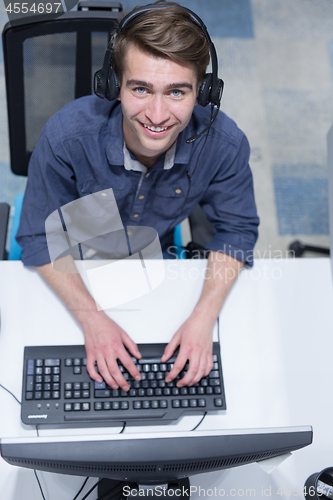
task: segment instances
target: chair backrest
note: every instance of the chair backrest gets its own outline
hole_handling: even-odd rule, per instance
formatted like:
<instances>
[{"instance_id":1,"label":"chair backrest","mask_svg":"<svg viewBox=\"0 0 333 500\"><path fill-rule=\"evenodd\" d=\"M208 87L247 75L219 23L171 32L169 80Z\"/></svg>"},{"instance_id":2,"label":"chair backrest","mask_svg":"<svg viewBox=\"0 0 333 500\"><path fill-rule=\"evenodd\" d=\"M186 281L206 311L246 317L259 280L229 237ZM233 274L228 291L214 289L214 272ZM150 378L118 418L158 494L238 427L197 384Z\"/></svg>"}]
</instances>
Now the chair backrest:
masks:
<instances>
[{"instance_id":1,"label":"chair backrest","mask_svg":"<svg viewBox=\"0 0 333 500\"><path fill-rule=\"evenodd\" d=\"M97 2L99 10L88 10L92 4L91 2L81 2L81 10L67 13L55 19L47 16L40 20L37 15L32 19L24 19L13 26L8 22L3 29L3 43L8 115L11 168L15 174L26 176L30 157L46 121L65 105L75 99L92 93L93 73L102 67L105 50L110 37L110 33L115 27L122 9L121 4L112 2Z\"/></svg>"}]
</instances>

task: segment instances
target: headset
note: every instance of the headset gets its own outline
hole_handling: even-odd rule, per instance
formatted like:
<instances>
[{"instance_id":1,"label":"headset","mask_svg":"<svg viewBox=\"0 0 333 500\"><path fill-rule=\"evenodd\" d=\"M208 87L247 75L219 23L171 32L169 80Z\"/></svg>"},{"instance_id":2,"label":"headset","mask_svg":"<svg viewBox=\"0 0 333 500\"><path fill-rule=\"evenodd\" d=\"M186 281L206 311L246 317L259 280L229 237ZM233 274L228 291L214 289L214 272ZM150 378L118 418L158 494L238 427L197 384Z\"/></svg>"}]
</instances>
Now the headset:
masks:
<instances>
[{"instance_id":1,"label":"headset","mask_svg":"<svg viewBox=\"0 0 333 500\"><path fill-rule=\"evenodd\" d=\"M169 4L149 4L148 5L136 8L124 17L119 24L115 33L110 40L105 54L102 68L95 73L94 78L94 92L98 97L107 99L111 101L115 99L119 96L120 88L118 77L113 67L113 49L116 36L134 19L140 15L151 10L168 8ZM206 73L200 85L197 98L197 103L204 107L210 103L212 108L211 119L208 125L197 135L186 140L186 143L190 143L196 140L208 130L209 130L217 115L219 110L223 91L224 83L218 76L218 66L216 50L205 25L201 19L193 12L185 7L181 6L189 15L194 23L199 26L205 35L209 45L212 69L212 73ZM217 109L213 115L214 106Z\"/></svg>"}]
</instances>

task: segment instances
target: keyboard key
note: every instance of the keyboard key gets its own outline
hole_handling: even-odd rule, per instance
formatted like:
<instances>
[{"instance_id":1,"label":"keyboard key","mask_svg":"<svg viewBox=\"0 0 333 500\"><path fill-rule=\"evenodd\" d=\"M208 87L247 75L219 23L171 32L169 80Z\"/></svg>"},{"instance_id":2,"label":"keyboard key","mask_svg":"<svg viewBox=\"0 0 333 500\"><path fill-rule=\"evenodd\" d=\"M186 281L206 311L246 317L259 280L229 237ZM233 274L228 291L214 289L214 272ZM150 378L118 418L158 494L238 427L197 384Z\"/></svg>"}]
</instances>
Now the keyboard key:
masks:
<instances>
[{"instance_id":1,"label":"keyboard key","mask_svg":"<svg viewBox=\"0 0 333 500\"><path fill-rule=\"evenodd\" d=\"M74 411L81 411L81 403L74 403L73 408Z\"/></svg>"},{"instance_id":2,"label":"keyboard key","mask_svg":"<svg viewBox=\"0 0 333 500\"><path fill-rule=\"evenodd\" d=\"M179 408L180 406L180 400L176 399L177 400L172 400L172 407L175 408Z\"/></svg>"},{"instance_id":3,"label":"keyboard key","mask_svg":"<svg viewBox=\"0 0 333 500\"><path fill-rule=\"evenodd\" d=\"M197 407L197 400L195 399L190 399L190 407L194 408Z\"/></svg>"},{"instance_id":4,"label":"keyboard key","mask_svg":"<svg viewBox=\"0 0 333 500\"><path fill-rule=\"evenodd\" d=\"M35 373L35 360L31 359L30 358L27 362L27 375L34 375Z\"/></svg>"},{"instance_id":5,"label":"keyboard key","mask_svg":"<svg viewBox=\"0 0 333 500\"><path fill-rule=\"evenodd\" d=\"M221 394L221 388L220 386L216 386L215 388L214 386L214 394Z\"/></svg>"},{"instance_id":6,"label":"keyboard key","mask_svg":"<svg viewBox=\"0 0 333 500\"><path fill-rule=\"evenodd\" d=\"M90 411L90 403L86 402L85 402L83 403L82 404L82 410L85 411Z\"/></svg>"},{"instance_id":7,"label":"keyboard key","mask_svg":"<svg viewBox=\"0 0 333 500\"><path fill-rule=\"evenodd\" d=\"M82 391L82 398L86 398L85 399L90 397L90 391L88 390L84 391Z\"/></svg>"},{"instance_id":8,"label":"keyboard key","mask_svg":"<svg viewBox=\"0 0 333 500\"><path fill-rule=\"evenodd\" d=\"M44 374L46 375L50 375L52 372L51 367L44 367Z\"/></svg>"},{"instance_id":9,"label":"keyboard key","mask_svg":"<svg viewBox=\"0 0 333 500\"><path fill-rule=\"evenodd\" d=\"M72 411L72 404L70 403L65 403L64 406L64 410L65 412Z\"/></svg>"},{"instance_id":10,"label":"keyboard key","mask_svg":"<svg viewBox=\"0 0 333 500\"><path fill-rule=\"evenodd\" d=\"M201 407L205 407L206 405L206 400L202 398L198 400L198 406Z\"/></svg>"},{"instance_id":11,"label":"keyboard key","mask_svg":"<svg viewBox=\"0 0 333 500\"><path fill-rule=\"evenodd\" d=\"M81 390L81 383L77 382L79 383L75 382L77 383L74 383L74 390L77 391Z\"/></svg>"},{"instance_id":12,"label":"keyboard key","mask_svg":"<svg viewBox=\"0 0 333 500\"><path fill-rule=\"evenodd\" d=\"M220 380L215 378L213 378L209 380L209 385L212 386L219 386L220 384Z\"/></svg>"},{"instance_id":13,"label":"keyboard key","mask_svg":"<svg viewBox=\"0 0 333 500\"><path fill-rule=\"evenodd\" d=\"M82 385L82 389L85 390L90 390L90 383L88 382L83 382Z\"/></svg>"},{"instance_id":14,"label":"keyboard key","mask_svg":"<svg viewBox=\"0 0 333 500\"><path fill-rule=\"evenodd\" d=\"M33 398L33 392L26 392L26 400L32 400Z\"/></svg>"},{"instance_id":15,"label":"keyboard key","mask_svg":"<svg viewBox=\"0 0 333 500\"><path fill-rule=\"evenodd\" d=\"M41 359L37 359L36 362L36 367L42 367L43 365L43 360Z\"/></svg>"},{"instance_id":16,"label":"keyboard key","mask_svg":"<svg viewBox=\"0 0 333 500\"><path fill-rule=\"evenodd\" d=\"M111 402L104 402L103 405L103 410L111 410Z\"/></svg>"},{"instance_id":17,"label":"keyboard key","mask_svg":"<svg viewBox=\"0 0 333 500\"><path fill-rule=\"evenodd\" d=\"M196 395L196 388L192 386L191 388L190 386L188 390L190 395Z\"/></svg>"},{"instance_id":18,"label":"keyboard key","mask_svg":"<svg viewBox=\"0 0 333 500\"><path fill-rule=\"evenodd\" d=\"M44 362L44 366L49 367L59 367L60 365L60 359L45 359Z\"/></svg>"},{"instance_id":19,"label":"keyboard key","mask_svg":"<svg viewBox=\"0 0 333 500\"><path fill-rule=\"evenodd\" d=\"M81 397L81 391L74 391L73 395L74 397L74 399L80 399Z\"/></svg>"},{"instance_id":20,"label":"keyboard key","mask_svg":"<svg viewBox=\"0 0 333 500\"><path fill-rule=\"evenodd\" d=\"M159 406L159 402L156 400L152 400L151 403L151 408L153 409L157 409Z\"/></svg>"},{"instance_id":21,"label":"keyboard key","mask_svg":"<svg viewBox=\"0 0 333 500\"><path fill-rule=\"evenodd\" d=\"M221 398L215 398L214 401L214 403L216 407L220 407L223 406L223 402Z\"/></svg>"},{"instance_id":22,"label":"keyboard key","mask_svg":"<svg viewBox=\"0 0 333 500\"><path fill-rule=\"evenodd\" d=\"M60 392L58 391L53 391L52 394L52 399L59 399L60 397Z\"/></svg>"},{"instance_id":23,"label":"keyboard key","mask_svg":"<svg viewBox=\"0 0 333 500\"><path fill-rule=\"evenodd\" d=\"M160 388L155 388L154 393L155 396L162 396L162 389Z\"/></svg>"},{"instance_id":24,"label":"keyboard key","mask_svg":"<svg viewBox=\"0 0 333 500\"><path fill-rule=\"evenodd\" d=\"M141 401L134 401L133 404L133 408L136 409L141 409Z\"/></svg>"},{"instance_id":25,"label":"keyboard key","mask_svg":"<svg viewBox=\"0 0 333 500\"><path fill-rule=\"evenodd\" d=\"M51 394L50 391L44 391L43 395L43 399L49 399L51 398Z\"/></svg>"},{"instance_id":26,"label":"keyboard key","mask_svg":"<svg viewBox=\"0 0 333 500\"><path fill-rule=\"evenodd\" d=\"M151 371L153 372L157 372L159 371L159 367L158 364L155 364L151 365Z\"/></svg>"},{"instance_id":27,"label":"keyboard key","mask_svg":"<svg viewBox=\"0 0 333 500\"><path fill-rule=\"evenodd\" d=\"M188 393L188 388L186 387L182 387L180 390L180 394L183 395L187 395Z\"/></svg>"},{"instance_id":28,"label":"keyboard key","mask_svg":"<svg viewBox=\"0 0 333 500\"><path fill-rule=\"evenodd\" d=\"M173 388L172 389L172 395L174 396L178 396L179 394L179 388L175 387Z\"/></svg>"},{"instance_id":29,"label":"keyboard key","mask_svg":"<svg viewBox=\"0 0 333 500\"><path fill-rule=\"evenodd\" d=\"M159 403L159 407L162 408L167 408L168 406L167 400L160 400Z\"/></svg>"},{"instance_id":30,"label":"keyboard key","mask_svg":"<svg viewBox=\"0 0 333 500\"><path fill-rule=\"evenodd\" d=\"M181 407L186 408L189 406L189 401L187 399L183 399L182 401L181 399Z\"/></svg>"},{"instance_id":31,"label":"keyboard key","mask_svg":"<svg viewBox=\"0 0 333 500\"><path fill-rule=\"evenodd\" d=\"M95 402L94 405L94 409L95 411L99 411L102 410L103 406L102 407L102 402Z\"/></svg>"},{"instance_id":32,"label":"keyboard key","mask_svg":"<svg viewBox=\"0 0 333 500\"><path fill-rule=\"evenodd\" d=\"M74 366L73 371L74 374L80 374L82 373L81 366Z\"/></svg>"},{"instance_id":33,"label":"keyboard key","mask_svg":"<svg viewBox=\"0 0 333 500\"><path fill-rule=\"evenodd\" d=\"M74 366L81 366L81 359L77 358L75 358L73 362Z\"/></svg>"},{"instance_id":34,"label":"keyboard key","mask_svg":"<svg viewBox=\"0 0 333 500\"><path fill-rule=\"evenodd\" d=\"M65 366L68 367L72 366L73 362L72 363L72 359L67 358L66 360L65 358Z\"/></svg>"},{"instance_id":35,"label":"keyboard key","mask_svg":"<svg viewBox=\"0 0 333 500\"><path fill-rule=\"evenodd\" d=\"M149 396L153 396L154 394L154 392L152 388L147 388L146 391L146 395Z\"/></svg>"},{"instance_id":36,"label":"keyboard key","mask_svg":"<svg viewBox=\"0 0 333 500\"><path fill-rule=\"evenodd\" d=\"M167 365L163 363L164 364L160 364L160 371L162 372L166 372L167 370Z\"/></svg>"},{"instance_id":37,"label":"keyboard key","mask_svg":"<svg viewBox=\"0 0 333 500\"><path fill-rule=\"evenodd\" d=\"M72 397L72 391L65 391L65 399L71 399Z\"/></svg>"},{"instance_id":38,"label":"keyboard key","mask_svg":"<svg viewBox=\"0 0 333 500\"><path fill-rule=\"evenodd\" d=\"M71 390L72 390L72 383L65 383L65 389L66 391Z\"/></svg>"},{"instance_id":39,"label":"keyboard key","mask_svg":"<svg viewBox=\"0 0 333 500\"><path fill-rule=\"evenodd\" d=\"M28 375L26 381L26 391L31 392L29 391L33 391L34 381L34 376L32 375Z\"/></svg>"},{"instance_id":40,"label":"keyboard key","mask_svg":"<svg viewBox=\"0 0 333 500\"><path fill-rule=\"evenodd\" d=\"M202 395L205 394L205 388L203 387L197 387L197 393L198 395Z\"/></svg>"},{"instance_id":41,"label":"keyboard key","mask_svg":"<svg viewBox=\"0 0 333 500\"><path fill-rule=\"evenodd\" d=\"M102 389L98 390L95 390L94 392L95 398L106 398L110 397L110 390L106 389Z\"/></svg>"},{"instance_id":42,"label":"keyboard key","mask_svg":"<svg viewBox=\"0 0 333 500\"><path fill-rule=\"evenodd\" d=\"M209 373L209 377L210 379L215 378L215 379L218 378L219 380L219 371L213 370Z\"/></svg>"},{"instance_id":43,"label":"keyboard key","mask_svg":"<svg viewBox=\"0 0 333 500\"><path fill-rule=\"evenodd\" d=\"M142 408L145 409L149 409L150 407L150 401L148 400L146 400L142 402Z\"/></svg>"},{"instance_id":44,"label":"keyboard key","mask_svg":"<svg viewBox=\"0 0 333 500\"><path fill-rule=\"evenodd\" d=\"M118 401L114 401L113 403L112 401L112 410L119 410L120 408L120 403Z\"/></svg>"},{"instance_id":45,"label":"keyboard key","mask_svg":"<svg viewBox=\"0 0 333 500\"><path fill-rule=\"evenodd\" d=\"M129 396L132 397L136 397L137 395L137 390L135 389L130 389L129 392Z\"/></svg>"},{"instance_id":46,"label":"keyboard key","mask_svg":"<svg viewBox=\"0 0 333 500\"><path fill-rule=\"evenodd\" d=\"M122 401L121 404L121 409L123 410L127 410L129 409L129 405L128 401Z\"/></svg>"}]
</instances>

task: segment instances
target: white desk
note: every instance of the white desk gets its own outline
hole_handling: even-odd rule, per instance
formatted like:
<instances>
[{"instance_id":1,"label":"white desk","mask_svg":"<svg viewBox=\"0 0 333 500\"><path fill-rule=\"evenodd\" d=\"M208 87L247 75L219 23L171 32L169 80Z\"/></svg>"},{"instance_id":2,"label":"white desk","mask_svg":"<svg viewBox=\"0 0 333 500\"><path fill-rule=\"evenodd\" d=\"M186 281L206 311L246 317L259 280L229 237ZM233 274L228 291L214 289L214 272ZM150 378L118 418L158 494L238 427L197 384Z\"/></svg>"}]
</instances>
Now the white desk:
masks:
<instances>
[{"instance_id":1,"label":"white desk","mask_svg":"<svg viewBox=\"0 0 333 500\"><path fill-rule=\"evenodd\" d=\"M312 473L333 465L332 443L333 439L331 386L333 377L330 360L333 352L333 294L329 259L306 259L302 260L257 260L252 271L243 271L226 302L220 315L222 360L228 410L222 414L207 416L202 425L201 429L265 427L297 425L313 425L314 441L312 445L295 453L268 476L257 464L191 477L191 484L205 488L223 488L228 496L236 496L254 496L254 492L246 494L246 490L254 489L256 498L270 497L275 499L302 498L301 489L308 476ZM0 348L0 382L21 399L21 374L24 345L83 343L83 336L78 326L57 298L36 273L23 268L21 262L0 262L0 297L1 319ZM138 343L148 341L153 331L154 338L166 343L190 312L201 291L206 261L168 261L166 265L166 280L151 293L124 305L109 313ZM39 500L41 496L32 471L9 466L0 458L0 500ZM0 437L7 437L35 435L35 430L20 423L20 406L12 397L0 388ZM72 499L82 482L82 478L42 473L39 474L47 500ZM177 427L190 429L193 425L182 419Z\"/></svg>"}]
</instances>

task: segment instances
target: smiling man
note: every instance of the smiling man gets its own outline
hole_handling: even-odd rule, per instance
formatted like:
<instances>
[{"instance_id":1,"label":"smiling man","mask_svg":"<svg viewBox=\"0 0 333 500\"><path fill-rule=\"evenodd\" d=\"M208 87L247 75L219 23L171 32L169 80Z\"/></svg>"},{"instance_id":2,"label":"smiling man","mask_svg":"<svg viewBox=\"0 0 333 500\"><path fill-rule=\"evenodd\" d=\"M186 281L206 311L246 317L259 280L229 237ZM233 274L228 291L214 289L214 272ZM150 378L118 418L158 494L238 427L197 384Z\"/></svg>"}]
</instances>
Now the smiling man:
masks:
<instances>
[{"instance_id":1,"label":"smiling man","mask_svg":"<svg viewBox=\"0 0 333 500\"><path fill-rule=\"evenodd\" d=\"M195 384L212 369L212 329L224 301L244 262L251 265L253 248L256 241L258 221L253 192L252 175L248 164L249 146L246 137L226 115L218 111L212 124L210 107L205 105L211 90L211 81L205 74L209 59L210 46L206 34L187 10L174 3L166 2L130 18L115 37L110 60L106 69L108 74L102 99L91 96L74 101L54 116L44 128L31 160L18 240L23 249L22 258L25 265L34 266L59 295L81 325L85 338L88 372L95 381L105 380L112 388L130 389L117 364L118 358L137 381L141 377L125 347L136 357L141 357L137 347L126 332L102 311L97 311L95 302L88 292L78 274L57 273L51 265L45 237L45 221L52 212L75 199L109 188L113 188L123 225L151 226L158 232L165 257L173 243L172 238L174 227L187 217L199 202L215 228L215 236L206 249L210 250L205 283L199 300L190 316L173 336L162 358L165 363L179 345L179 353L172 369L166 378L167 383L175 378L189 360L188 373L177 383L178 387ZM108 91L114 77L116 91ZM206 134L200 134L207 127Z\"/></svg>"}]
</instances>

